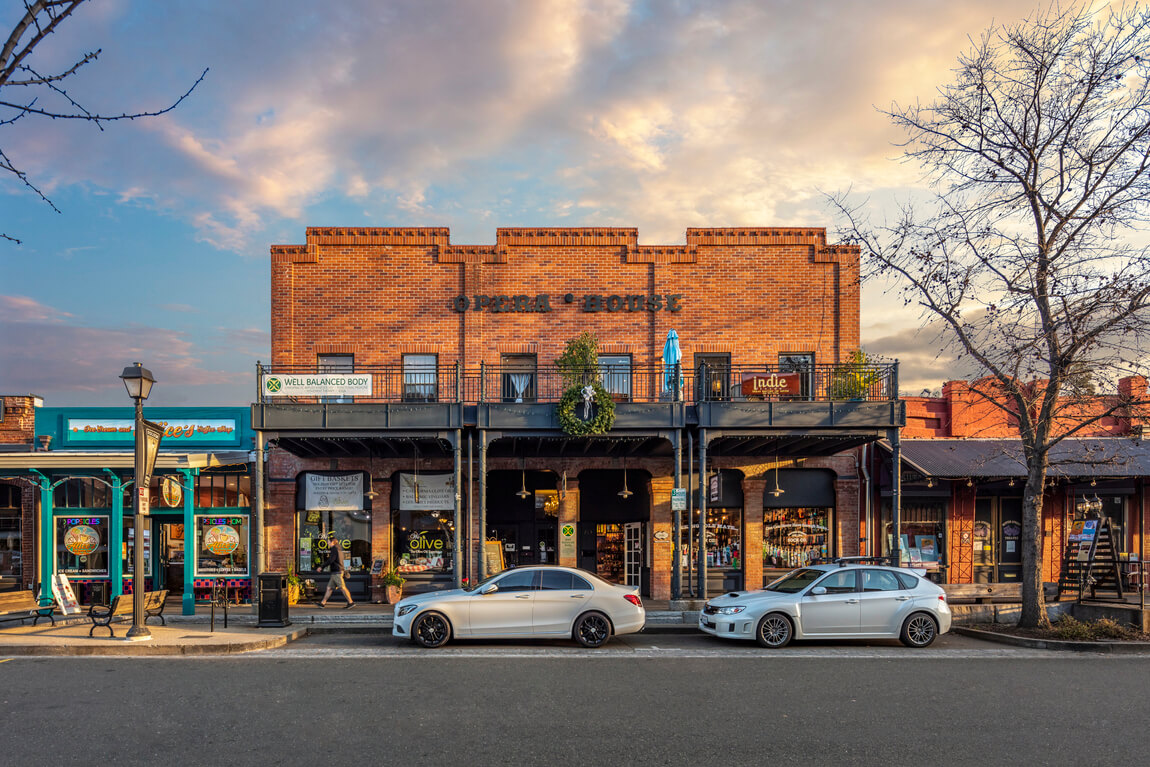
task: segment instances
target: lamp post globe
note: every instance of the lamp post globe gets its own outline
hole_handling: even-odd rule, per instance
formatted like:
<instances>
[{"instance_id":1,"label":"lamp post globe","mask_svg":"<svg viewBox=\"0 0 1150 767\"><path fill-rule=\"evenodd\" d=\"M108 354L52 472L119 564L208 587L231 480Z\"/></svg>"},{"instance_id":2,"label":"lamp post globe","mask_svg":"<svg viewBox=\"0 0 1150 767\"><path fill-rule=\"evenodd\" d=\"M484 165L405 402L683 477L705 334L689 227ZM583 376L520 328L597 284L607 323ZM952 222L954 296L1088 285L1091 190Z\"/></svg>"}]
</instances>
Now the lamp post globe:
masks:
<instances>
[{"instance_id":1,"label":"lamp post globe","mask_svg":"<svg viewBox=\"0 0 1150 767\"><path fill-rule=\"evenodd\" d=\"M141 363L137 362L131 366L125 367L120 377L123 381L130 397L138 403L148 398L155 380L150 370L143 367Z\"/></svg>"},{"instance_id":2,"label":"lamp post globe","mask_svg":"<svg viewBox=\"0 0 1150 767\"><path fill-rule=\"evenodd\" d=\"M134 430L134 479L133 570L132 577L133 599L133 624L127 633L128 640L144 640L152 637L145 623L144 597L145 587L143 574L145 565L144 548L144 529L146 519L142 512L141 503L142 492L147 492L145 485L147 481L143 476L145 445L142 404L148 397L155 380L150 370L136 362L131 366L125 367L121 376L129 395L134 401L135 407Z\"/></svg>"}]
</instances>

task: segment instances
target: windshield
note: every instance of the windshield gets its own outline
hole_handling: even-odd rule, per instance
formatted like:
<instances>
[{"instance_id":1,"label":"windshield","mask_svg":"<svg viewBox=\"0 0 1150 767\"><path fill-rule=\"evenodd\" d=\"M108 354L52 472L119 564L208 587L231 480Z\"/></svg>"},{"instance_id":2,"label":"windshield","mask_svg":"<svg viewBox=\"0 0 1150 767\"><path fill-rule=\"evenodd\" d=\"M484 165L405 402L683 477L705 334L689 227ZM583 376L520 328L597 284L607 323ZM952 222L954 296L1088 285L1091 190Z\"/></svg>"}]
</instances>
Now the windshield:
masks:
<instances>
[{"instance_id":1,"label":"windshield","mask_svg":"<svg viewBox=\"0 0 1150 767\"><path fill-rule=\"evenodd\" d=\"M826 573L822 570L812 569L800 569L791 572L766 586L764 590L785 593L796 593L804 589Z\"/></svg>"},{"instance_id":2,"label":"windshield","mask_svg":"<svg viewBox=\"0 0 1150 767\"><path fill-rule=\"evenodd\" d=\"M468 586L463 586L463 590L470 592L481 588L492 582L508 571L504 570L489 576L483 580L476 583L476 584Z\"/></svg>"}]
</instances>

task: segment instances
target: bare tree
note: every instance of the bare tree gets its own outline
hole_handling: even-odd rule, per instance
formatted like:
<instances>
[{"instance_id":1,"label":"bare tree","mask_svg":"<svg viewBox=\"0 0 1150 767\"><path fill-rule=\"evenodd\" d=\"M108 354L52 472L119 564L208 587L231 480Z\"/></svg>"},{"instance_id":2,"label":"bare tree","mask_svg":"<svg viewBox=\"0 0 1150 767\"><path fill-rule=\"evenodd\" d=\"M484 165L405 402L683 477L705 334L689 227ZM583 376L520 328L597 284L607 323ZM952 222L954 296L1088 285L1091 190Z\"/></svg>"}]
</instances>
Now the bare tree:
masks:
<instances>
[{"instance_id":1,"label":"bare tree","mask_svg":"<svg viewBox=\"0 0 1150 767\"><path fill-rule=\"evenodd\" d=\"M33 51L87 0L23 0L24 13L0 49L0 126L11 125L23 119L34 118L81 120L93 123L102 131L105 122L156 116L171 111L182 102L203 79L208 70L204 70L188 90L168 107L152 111L115 114L105 114L89 111L65 89L65 81L83 67L95 61L101 53L100 49L88 52L65 71L54 73L41 73L30 62ZM37 187L0 146L0 170L12 174L25 186L56 211L60 212L48 197ZM0 238L19 244L21 240L0 231Z\"/></svg>"},{"instance_id":2,"label":"bare tree","mask_svg":"<svg viewBox=\"0 0 1150 767\"><path fill-rule=\"evenodd\" d=\"M898 278L906 302L920 306L926 319L942 326L945 341L987 378L986 400L1016 416L1027 469L1023 515L1023 603L1020 626L1047 624L1042 588L1041 512L1052 447L1108 416L1121 415L1143 403L1130 396L1114 398L1103 406L1081 407L1092 388L1083 385L1086 370L1099 385L1146 369L1150 314L1150 261L1145 244L1150 182L1150 11L1144 4L1098 13L1078 5L1066 8L1055 5L1019 23L991 27L958 61L953 83L940 88L934 102L883 110L905 133L904 160L920 164L931 187L927 201L906 205L894 219L873 225L845 194L830 198L843 219L843 240L861 245L872 271Z\"/></svg>"}]
</instances>

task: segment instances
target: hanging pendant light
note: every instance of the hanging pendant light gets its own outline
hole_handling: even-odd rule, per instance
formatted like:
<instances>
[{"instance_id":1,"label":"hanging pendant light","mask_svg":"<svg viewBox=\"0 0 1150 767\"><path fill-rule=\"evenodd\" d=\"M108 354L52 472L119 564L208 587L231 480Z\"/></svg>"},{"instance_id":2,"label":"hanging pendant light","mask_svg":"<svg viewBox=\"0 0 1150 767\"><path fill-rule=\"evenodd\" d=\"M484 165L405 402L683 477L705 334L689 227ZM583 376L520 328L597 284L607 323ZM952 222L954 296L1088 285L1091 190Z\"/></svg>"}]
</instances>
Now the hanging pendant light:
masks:
<instances>
[{"instance_id":1,"label":"hanging pendant light","mask_svg":"<svg viewBox=\"0 0 1150 767\"><path fill-rule=\"evenodd\" d=\"M373 456L369 451L369 488L365 495L369 500L373 500L378 495L373 488Z\"/></svg>"},{"instance_id":2,"label":"hanging pendant light","mask_svg":"<svg viewBox=\"0 0 1150 767\"><path fill-rule=\"evenodd\" d=\"M522 479L521 489L515 494L521 499L525 500L532 494L527 489L525 485L525 467L521 467L521 481Z\"/></svg>"},{"instance_id":3,"label":"hanging pendant light","mask_svg":"<svg viewBox=\"0 0 1150 767\"><path fill-rule=\"evenodd\" d=\"M768 492L774 497L777 498L785 492L780 486L779 481L779 470L778 447L778 442L776 439L775 448L775 488Z\"/></svg>"},{"instance_id":4,"label":"hanging pendant light","mask_svg":"<svg viewBox=\"0 0 1150 767\"><path fill-rule=\"evenodd\" d=\"M627 473L625 459L624 460L624 470L623 468L624 476L623 489L616 494L625 500L630 498L634 493L628 489L627 482Z\"/></svg>"},{"instance_id":5,"label":"hanging pendant light","mask_svg":"<svg viewBox=\"0 0 1150 767\"><path fill-rule=\"evenodd\" d=\"M414 469L413 492L414 500L417 504L420 500L419 495L419 480L418 473L419 459L418 444L412 439L414 459Z\"/></svg>"}]
</instances>

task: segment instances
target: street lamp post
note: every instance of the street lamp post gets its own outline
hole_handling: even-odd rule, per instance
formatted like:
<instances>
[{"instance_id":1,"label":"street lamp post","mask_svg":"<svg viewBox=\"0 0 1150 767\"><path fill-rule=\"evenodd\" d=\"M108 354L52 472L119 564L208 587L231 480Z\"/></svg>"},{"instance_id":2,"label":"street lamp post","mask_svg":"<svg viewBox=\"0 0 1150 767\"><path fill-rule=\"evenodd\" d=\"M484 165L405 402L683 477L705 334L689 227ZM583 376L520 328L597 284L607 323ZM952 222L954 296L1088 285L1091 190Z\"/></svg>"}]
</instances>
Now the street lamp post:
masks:
<instances>
[{"instance_id":1,"label":"street lamp post","mask_svg":"<svg viewBox=\"0 0 1150 767\"><path fill-rule=\"evenodd\" d=\"M121 376L127 390L135 403L134 434L134 531L132 584L133 588L133 624L127 635L128 640L144 640L152 637L145 623L144 597L145 591L143 574L144 570L144 549L143 545L145 518L141 504L149 481L145 476L145 432L142 405L143 401L148 398L154 379L150 371L137 362L132 366L126 367Z\"/></svg>"}]
</instances>

